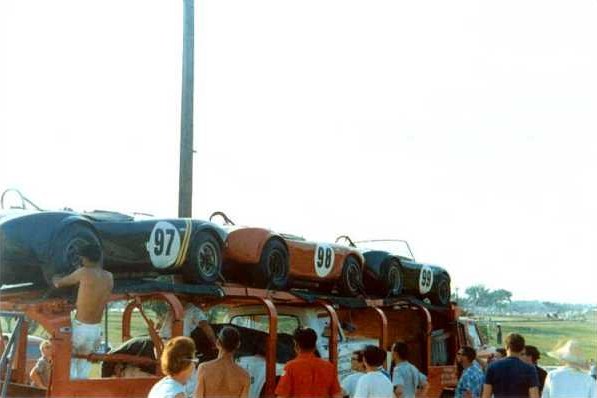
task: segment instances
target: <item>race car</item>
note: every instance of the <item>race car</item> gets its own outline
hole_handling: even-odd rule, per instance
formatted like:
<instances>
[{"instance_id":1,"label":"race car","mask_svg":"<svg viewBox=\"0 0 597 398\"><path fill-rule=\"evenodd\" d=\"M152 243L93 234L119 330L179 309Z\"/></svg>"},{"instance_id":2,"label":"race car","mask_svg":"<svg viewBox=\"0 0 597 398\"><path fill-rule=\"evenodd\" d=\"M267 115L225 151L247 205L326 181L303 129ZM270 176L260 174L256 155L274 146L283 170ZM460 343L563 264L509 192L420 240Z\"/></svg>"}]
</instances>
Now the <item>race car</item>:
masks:
<instances>
[{"instance_id":1,"label":"race car","mask_svg":"<svg viewBox=\"0 0 597 398\"><path fill-rule=\"evenodd\" d=\"M222 247L226 237L225 231L216 225L206 221L186 219L140 219L115 212L97 211L81 213L69 210L59 211L45 211L36 206L25 207L25 201L17 208L4 209L4 194L0 214L0 284L7 285L23 283L50 284L53 276L72 272L79 264L78 248L86 242L94 242L102 247L105 268L118 276L150 276L180 273L188 283L213 283L221 277Z\"/></svg>"},{"instance_id":2,"label":"race car","mask_svg":"<svg viewBox=\"0 0 597 398\"><path fill-rule=\"evenodd\" d=\"M341 245L319 242L308 241L298 236L274 232L265 228L245 227L236 226L224 213L217 211L210 216L210 221L217 217L223 219L223 227L227 233L224 249L223 273L225 278L262 288L283 289L290 287L307 287L330 291L336 289L340 295L356 296L363 292L363 277L364 259L359 250Z\"/></svg>"},{"instance_id":3,"label":"race car","mask_svg":"<svg viewBox=\"0 0 597 398\"><path fill-rule=\"evenodd\" d=\"M344 235L336 238L336 243L343 242L346 246L359 250L365 258L364 282L366 292L371 295L394 296L405 294L417 296L423 299L429 299L431 303L444 306L449 304L451 295L450 286L450 277L447 271L440 267L416 262L408 243L402 240L374 240L353 242L348 236Z\"/></svg>"}]
</instances>

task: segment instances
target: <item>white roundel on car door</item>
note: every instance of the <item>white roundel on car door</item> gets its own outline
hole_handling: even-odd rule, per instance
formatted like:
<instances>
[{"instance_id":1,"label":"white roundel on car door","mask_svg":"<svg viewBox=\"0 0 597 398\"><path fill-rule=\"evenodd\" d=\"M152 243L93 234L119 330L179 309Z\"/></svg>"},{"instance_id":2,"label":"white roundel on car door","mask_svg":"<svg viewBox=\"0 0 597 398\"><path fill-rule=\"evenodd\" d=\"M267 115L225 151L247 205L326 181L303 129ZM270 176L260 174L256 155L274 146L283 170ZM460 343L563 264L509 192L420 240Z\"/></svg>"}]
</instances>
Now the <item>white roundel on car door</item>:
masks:
<instances>
[{"instance_id":1,"label":"white roundel on car door","mask_svg":"<svg viewBox=\"0 0 597 398\"><path fill-rule=\"evenodd\" d=\"M426 294L430 291L433 284L433 271L429 265L423 265L420 272L419 281L419 288L420 294Z\"/></svg>"},{"instance_id":2,"label":"white roundel on car door","mask_svg":"<svg viewBox=\"0 0 597 398\"><path fill-rule=\"evenodd\" d=\"M314 253L314 265L317 276L321 277L325 277L331 272L334 262L334 258L335 254L333 249L330 245L322 244L317 244Z\"/></svg>"},{"instance_id":3,"label":"white roundel on car door","mask_svg":"<svg viewBox=\"0 0 597 398\"><path fill-rule=\"evenodd\" d=\"M170 223L165 221L161 221L156 223L150 235L149 240L146 244L146 247L152 263L154 267L162 269L172 266L177 261L181 246L181 241L179 233L176 227Z\"/></svg>"}]
</instances>

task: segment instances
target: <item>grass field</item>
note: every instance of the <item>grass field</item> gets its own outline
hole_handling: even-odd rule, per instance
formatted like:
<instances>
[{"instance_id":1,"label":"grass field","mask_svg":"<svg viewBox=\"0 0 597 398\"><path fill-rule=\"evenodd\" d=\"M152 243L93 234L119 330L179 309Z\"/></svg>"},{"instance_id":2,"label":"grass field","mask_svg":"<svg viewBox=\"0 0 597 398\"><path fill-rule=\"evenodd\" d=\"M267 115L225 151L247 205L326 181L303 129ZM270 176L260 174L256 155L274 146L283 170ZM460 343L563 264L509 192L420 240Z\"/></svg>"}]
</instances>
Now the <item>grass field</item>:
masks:
<instances>
[{"instance_id":1,"label":"grass field","mask_svg":"<svg viewBox=\"0 0 597 398\"><path fill-rule=\"evenodd\" d=\"M579 341L587 358L592 358L597 359L597 316L594 314L585 321L559 321L536 317L492 317L490 323L484 319L478 320L479 326L482 333L488 335L490 345L497 346L496 341L496 331L495 324L499 322L502 326L503 338L509 333L514 332L518 333L524 336L527 344L537 346L541 354L540 364L547 365L558 365L558 361L548 356L547 352L552 350L557 345L562 342L573 338Z\"/></svg>"}]
</instances>

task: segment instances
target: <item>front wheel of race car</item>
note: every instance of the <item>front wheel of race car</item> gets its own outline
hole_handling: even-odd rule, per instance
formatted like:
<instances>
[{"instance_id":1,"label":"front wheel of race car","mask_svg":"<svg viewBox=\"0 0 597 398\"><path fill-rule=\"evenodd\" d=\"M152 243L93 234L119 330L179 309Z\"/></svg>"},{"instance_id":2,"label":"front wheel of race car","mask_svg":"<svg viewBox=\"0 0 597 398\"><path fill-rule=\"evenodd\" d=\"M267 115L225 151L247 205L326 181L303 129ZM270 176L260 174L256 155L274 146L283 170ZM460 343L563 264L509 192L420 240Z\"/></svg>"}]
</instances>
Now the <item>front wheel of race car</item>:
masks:
<instances>
[{"instance_id":1,"label":"front wheel of race car","mask_svg":"<svg viewBox=\"0 0 597 398\"><path fill-rule=\"evenodd\" d=\"M382 295L387 296L396 296L400 295L403 289L403 279L400 262L394 258L390 258L382 264L381 274L382 290Z\"/></svg>"},{"instance_id":2,"label":"front wheel of race car","mask_svg":"<svg viewBox=\"0 0 597 398\"><path fill-rule=\"evenodd\" d=\"M253 277L253 281L256 286L260 288L266 288L280 290L284 289L288 285L289 269L289 253L284 243L277 239L270 239L264 246L261 254L260 261L255 270Z\"/></svg>"},{"instance_id":3,"label":"front wheel of race car","mask_svg":"<svg viewBox=\"0 0 597 398\"><path fill-rule=\"evenodd\" d=\"M340 280L338 284L338 290L340 294L348 296L357 296L361 291L363 284L363 276L361 267L357 259L352 256L348 256L345 261L342 270Z\"/></svg>"},{"instance_id":4,"label":"front wheel of race car","mask_svg":"<svg viewBox=\"0 0 597 398\"><path fill-rule=\"evenodd\" d=\"M437 284L434 288L430 294L430 299L432 303L438 305L447 306L450 302L451 291L449 278L443 274L437 278Z\"/></svg>"},{"instance_id":5,"label":"front wheel of race car","mask_svg":"<svg viewBox=\"0 0 597 398\"><path fill-rule=\"evenodd\" d=\"M72 272L81 265L78 250L85 244L92 243L101 248L101 242L94 230L89 226L81 222L77 222L65 226L58 234L51 244L50 259L50 266L43 269L44 278L49 285L52 285L52 277L56 275L64 275Z\"/></svg>"},{"instance_id":6,"label":"front wheel of race car","mask_svg":"<svg viewBox=\"0 0 597 398\"><path fill-rule=\"evenodd\" d=\"M185 282L197 284L206 283L210 284L216 282L220 276L222 269L222 253L221 246L217 239L212 234L202 231L195 234L190 250L188 261L183 267L183 278Z\"/></svg>"}]
</instances>

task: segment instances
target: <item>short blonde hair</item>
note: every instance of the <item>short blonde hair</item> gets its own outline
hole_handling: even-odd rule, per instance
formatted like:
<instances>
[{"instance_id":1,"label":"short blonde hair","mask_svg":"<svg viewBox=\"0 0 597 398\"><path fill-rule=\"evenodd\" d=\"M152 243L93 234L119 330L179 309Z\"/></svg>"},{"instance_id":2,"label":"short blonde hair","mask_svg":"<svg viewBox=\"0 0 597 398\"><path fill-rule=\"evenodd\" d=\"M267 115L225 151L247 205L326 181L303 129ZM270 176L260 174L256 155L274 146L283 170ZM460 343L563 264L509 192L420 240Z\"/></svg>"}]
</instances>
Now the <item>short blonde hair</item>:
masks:
<instances>
[{"instance_id":1,"label":"short blonde hair","mask_svg":"<svg viewBox=\"0 0 597 398\"><path fill-rule=\"evenodd\" d=\"M188 366L192 364L191 360L194 359L196 351L195 343L190 337L180 336L171 339L167 342L162 353L160 362L162 371L165 374L171 376L175 375L186 369Z\"/></svg>"},{"instance_id":2,"label":"short blonde hair","mask_svg":"<svg viewBox=\"0 0 597 398\"><path fill-rule=\"evenodd\" d=\"M42 351L44 347L51 347L51 342L47 340L42 340L40 343L39 347L40 351Z\"/></svg>"}]
</instances>

